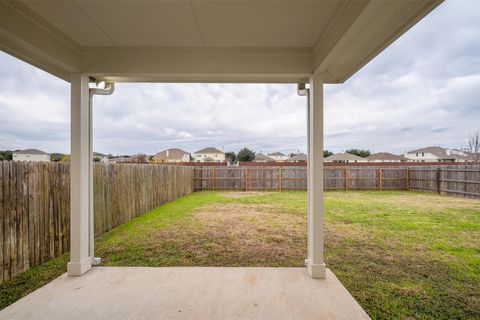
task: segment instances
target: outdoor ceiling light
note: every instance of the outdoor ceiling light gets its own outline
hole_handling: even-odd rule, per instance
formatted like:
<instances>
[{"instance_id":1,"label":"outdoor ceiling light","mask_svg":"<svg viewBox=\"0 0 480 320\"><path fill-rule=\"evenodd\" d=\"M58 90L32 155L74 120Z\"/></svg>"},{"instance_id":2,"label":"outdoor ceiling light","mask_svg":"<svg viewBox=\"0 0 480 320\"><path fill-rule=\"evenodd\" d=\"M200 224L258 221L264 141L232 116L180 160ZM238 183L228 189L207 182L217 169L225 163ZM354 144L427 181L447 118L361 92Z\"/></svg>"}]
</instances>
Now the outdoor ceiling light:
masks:
<instances>
[{"instance_id":1,"label":"outdoor ceiling light","mask_svg":"<svg viewBox=\"0 0 480 320\"><path fill-rule=\"evenodd\" d=\"M96 85L98 89L104 89L105 87L105 81L96 81Z\"/></svg>"},{"instance_id":2,"label":"outdoor ceiling light","mask_svg":"<svg viewBox=\"0 0 480 320\"><path fill-rule=\"evenodd\" d=\"M300 96L307 96L309 92L309 87L308 89L305 83L300 83L298 84L297 85L297 94Z\"/></svg>"}]
</instances>

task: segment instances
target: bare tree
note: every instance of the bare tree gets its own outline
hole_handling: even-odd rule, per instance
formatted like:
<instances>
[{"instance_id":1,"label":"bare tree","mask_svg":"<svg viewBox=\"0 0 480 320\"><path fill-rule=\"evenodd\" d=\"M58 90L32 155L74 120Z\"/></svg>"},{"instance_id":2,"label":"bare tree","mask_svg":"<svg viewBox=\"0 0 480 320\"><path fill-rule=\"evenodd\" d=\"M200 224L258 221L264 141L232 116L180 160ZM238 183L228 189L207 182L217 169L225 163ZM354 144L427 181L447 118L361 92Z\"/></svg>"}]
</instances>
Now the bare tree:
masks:
<instances>
[{"instance_id":1,"label":"bare tree","mask_svg":"<svg viewBox=\"0 0 480 320\"><path fill-rule=\"evenodd\" d=\"M480 165L480 131L476 131L470 134L469 133L468 146L468 151L473 157L474 163L478 165L479 163Z\"/></svg>"}]
</instances>

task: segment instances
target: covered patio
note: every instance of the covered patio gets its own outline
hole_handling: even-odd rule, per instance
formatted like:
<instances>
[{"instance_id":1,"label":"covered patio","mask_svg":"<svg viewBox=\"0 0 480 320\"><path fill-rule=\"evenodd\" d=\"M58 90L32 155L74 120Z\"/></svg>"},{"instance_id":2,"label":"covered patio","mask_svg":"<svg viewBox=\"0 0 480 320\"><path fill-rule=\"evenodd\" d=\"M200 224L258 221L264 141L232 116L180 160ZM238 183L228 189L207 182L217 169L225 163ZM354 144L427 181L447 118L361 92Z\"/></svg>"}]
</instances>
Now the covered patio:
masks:
<instances>
[{"instance_id":1,"label":"covered patio","mask_svg":"<svg viewBox=\"0 0 480 320\"><path fill-rule=\"evenodd\" d=\"M0 315L1 319L136 319L369 319L368 316L338 280L333 273L328 270L326 280L311 280L303 268L212 268L200 267L182 268L168 267L162 268L96 267L80 278L71 278L65 274L21 300L3 310Z\"/></svg>"},{"instance_id":2,"label":"covered patio","mask_svg":"<svg viewBox=\"0 0 480 320\"><path fill-rule=\"evenodd\" d=\"M5 1L0 3L0 49L71 83L71 203L70 260L66 274L2 311L0 319L35 319L182 318L200 319L215 318L354 319L368 317L324 263L323 242L323 83L342 83L442 2L437 0L399 1L340 1L189 1L115 2L93 1ZM92 139L92 102L94 94L113 94L114 82L176 82L295 83L299 85L299 93L308 97L308 251L305 256L306 269L254 268L91 268L99 261L94 254L93 216Z\"/></svg>"}]
</instances>

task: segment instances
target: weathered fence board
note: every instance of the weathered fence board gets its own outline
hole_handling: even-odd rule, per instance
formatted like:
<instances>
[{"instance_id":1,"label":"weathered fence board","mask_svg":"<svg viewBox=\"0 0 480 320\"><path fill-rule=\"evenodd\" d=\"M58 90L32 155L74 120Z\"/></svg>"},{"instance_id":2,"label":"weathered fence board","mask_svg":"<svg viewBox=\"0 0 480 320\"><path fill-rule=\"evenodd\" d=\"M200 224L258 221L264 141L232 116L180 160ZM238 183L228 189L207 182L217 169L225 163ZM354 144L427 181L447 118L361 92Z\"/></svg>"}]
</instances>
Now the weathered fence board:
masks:
<instances>
[{"instance_id":1,"label":"weathered fence board","mask_svg":"<svg viewBox=\"0 0 480 320\"><path fill-rule=\"evenodd\" d=\"M0 161L0 282L69 251L70 209L70 172L68 163L33 163ZM169 201L193 192L193 167L160 166L145 164L94 164L94 210L95 236L99 236L124 223Z\"/></svg>"}]
</instances>

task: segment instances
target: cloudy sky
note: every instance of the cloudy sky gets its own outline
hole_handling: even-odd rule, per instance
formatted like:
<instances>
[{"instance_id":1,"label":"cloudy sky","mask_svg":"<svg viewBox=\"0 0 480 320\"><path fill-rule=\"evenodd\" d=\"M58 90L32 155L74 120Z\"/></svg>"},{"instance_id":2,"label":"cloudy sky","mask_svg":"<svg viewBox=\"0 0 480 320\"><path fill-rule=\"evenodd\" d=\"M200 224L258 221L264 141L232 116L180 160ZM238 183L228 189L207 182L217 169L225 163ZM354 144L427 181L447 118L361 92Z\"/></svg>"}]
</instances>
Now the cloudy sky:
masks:
<instances>
[{"instance_id":1,"label":"cloudy sky","mask_svg":"<svg viewBox=\"0 0 480 320\"><path fill-rule=\"evenodd\" d=\"M465 146L469 132L480 130L480 1L447 1L418 24L345 83L340 85L327 85L325 89L325 148L338 152L352 147L401 153L409 149L432 145L461 148ZM153 153L169 147L180 147L191 152L203 147L212 146L235 152L245 146L262 152L279 151L289 152L306 150L305 98L296 96L296 85L183 84L118 84L114 96L94 97L94 149L99 152L116 154ZM69 84L0 52L0 149L38 148L50 152L69 152Z\"/></svg>"}]
</instances>

